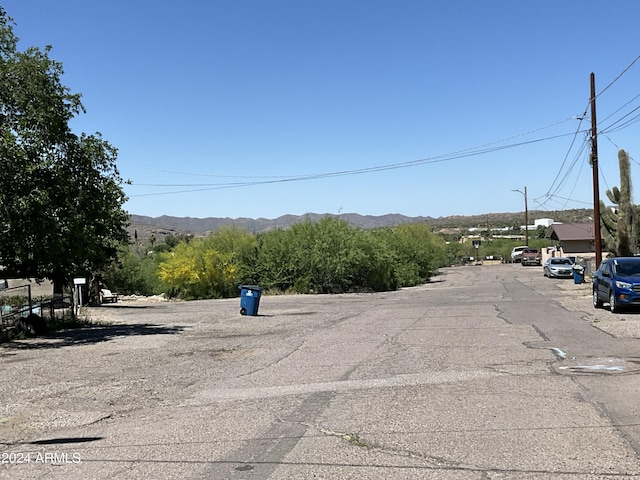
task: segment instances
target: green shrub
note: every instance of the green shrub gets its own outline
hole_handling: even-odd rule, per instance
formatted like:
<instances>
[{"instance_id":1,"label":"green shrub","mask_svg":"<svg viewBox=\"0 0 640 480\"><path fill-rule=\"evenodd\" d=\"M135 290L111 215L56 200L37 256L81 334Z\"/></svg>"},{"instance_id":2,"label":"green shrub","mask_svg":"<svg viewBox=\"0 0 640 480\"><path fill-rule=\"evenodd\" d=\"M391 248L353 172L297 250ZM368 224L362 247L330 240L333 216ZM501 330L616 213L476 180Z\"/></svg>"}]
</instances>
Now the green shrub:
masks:
<instances>
[{"instance_id":1,"label":"green shrub","mask_svg":"<svg viewBox=\"0 0 640 480\"><path fill-rule=\"evenodd\" d=\"M268 292L332 293L391 290L404 286L412 286L429 281L440 266L455 263L463 247L458 244L446 245L442 237L434 235L427 225L418 223L371 230L355 227L340 219L328 216L315 223L308 219L287 229L277 229L253 235L236 227L224 227L203 238L182 237L179 242L174 236L143 256L128 246L121 249L118 263L113 265L104 276L105 283L119 293L157 294L162 292L187 299L232 297L239 295L238 284L257 284Z\"/></svg>"}]
</instances>

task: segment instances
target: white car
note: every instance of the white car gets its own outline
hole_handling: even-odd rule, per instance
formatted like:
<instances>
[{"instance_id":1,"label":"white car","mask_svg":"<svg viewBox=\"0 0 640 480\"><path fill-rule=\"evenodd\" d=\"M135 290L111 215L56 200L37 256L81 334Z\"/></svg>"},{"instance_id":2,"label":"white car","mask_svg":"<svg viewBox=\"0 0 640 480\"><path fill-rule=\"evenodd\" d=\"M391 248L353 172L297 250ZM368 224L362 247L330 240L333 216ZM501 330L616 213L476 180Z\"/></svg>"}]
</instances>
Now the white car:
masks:
<instances>
[{"instance_id":1,"label":"white car","mask_svg":"<svg viewBox=\"0 0 640 480\"><path fill-rule=\"evenodd\" d=\"M528 248L528 246L517 246L512 249L511 254L511 261L514 262L519 262L521 261L522 253L524 249Z\"/></svg>"}]
</instances>

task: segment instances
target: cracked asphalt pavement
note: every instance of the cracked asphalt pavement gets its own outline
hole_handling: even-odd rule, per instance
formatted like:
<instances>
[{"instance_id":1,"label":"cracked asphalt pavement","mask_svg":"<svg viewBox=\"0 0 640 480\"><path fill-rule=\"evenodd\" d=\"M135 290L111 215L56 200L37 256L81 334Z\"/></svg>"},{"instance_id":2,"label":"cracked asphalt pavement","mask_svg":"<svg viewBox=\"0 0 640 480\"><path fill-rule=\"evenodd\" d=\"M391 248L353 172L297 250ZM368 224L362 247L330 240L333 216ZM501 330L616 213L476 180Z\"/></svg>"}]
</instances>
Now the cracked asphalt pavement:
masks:
<instances>
[{"instance_id":1,"label":"cracked asphalt pavement","mask_svg":"<svg viewBox=\"0 0 640 480\"><path fill-rule=\"evenodd\" d=\"M238 299L179 302L127 301L88 310L90 318L103 322L91 328L64 331L0 346L0 478L45 479L310 479L619 479L640 477L640 380L640 312L614 313L592 307L590 285L544 278L540 267L505 265L446 268L429 284L392 292L370 294L262 296L258 316L240 316Z\"/></svg>"}]
</instances>

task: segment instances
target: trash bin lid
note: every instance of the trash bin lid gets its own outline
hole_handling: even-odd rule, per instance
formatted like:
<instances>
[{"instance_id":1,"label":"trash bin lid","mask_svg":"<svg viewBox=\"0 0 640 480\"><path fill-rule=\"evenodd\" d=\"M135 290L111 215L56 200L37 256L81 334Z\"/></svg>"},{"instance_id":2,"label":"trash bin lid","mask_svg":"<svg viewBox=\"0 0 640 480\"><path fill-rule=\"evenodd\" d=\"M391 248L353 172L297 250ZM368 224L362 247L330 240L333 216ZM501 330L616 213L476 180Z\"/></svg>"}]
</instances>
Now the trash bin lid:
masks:
<instances>
[{"instance_id":1,"label":"trash bin lid","mask_svg":"<svg viewBox=\"0 0 640 480\"><path fill-rule=\"evenodd\" d=\"M244 289L256 291L262 291L262 289L260 286L254 285L241 285L237 288L242 289Z\"/></svg>"}]
</instances>

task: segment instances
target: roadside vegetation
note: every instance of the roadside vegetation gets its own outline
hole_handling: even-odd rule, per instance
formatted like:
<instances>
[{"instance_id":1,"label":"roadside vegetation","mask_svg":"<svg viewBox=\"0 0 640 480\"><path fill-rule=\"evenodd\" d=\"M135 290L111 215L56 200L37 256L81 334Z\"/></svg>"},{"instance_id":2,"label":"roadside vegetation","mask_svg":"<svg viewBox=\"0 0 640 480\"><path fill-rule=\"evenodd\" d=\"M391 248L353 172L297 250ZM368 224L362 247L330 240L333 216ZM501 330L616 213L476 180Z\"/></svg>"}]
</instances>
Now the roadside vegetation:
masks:
<instances>
[{"instance_id":1,"label":"roadside vegetation","mask_svg":"<svg viewBox=\"0 0 640 480\"><path fill-rule=\"evenodd\" d=\"M512 247L520 243L516 240L492 239L483 243L478 251L468 243L460 243L458 238L434 234L429 226L423 223L412 223L386 228L364 229L334 217L325 217L316 222L305 220L286 229L276 229L260 233L250 233L238 227L222 227L204 238L167 236L162 244L154 240L148 244L122 244L118 259L103 274L104 282L120 294L165 295L172 298L192 299L233 297L239 294L238 286L244 284L260 285L269 294L296 293L337 293L385 291L426 283L433 278L441 267L460 264L473 255L508 259ZM549 245L549 240L530 238L530 245L542 248Z\"/></svg>"}]
</instances>

